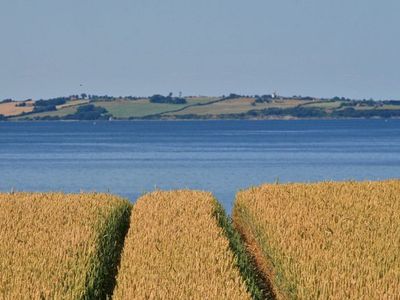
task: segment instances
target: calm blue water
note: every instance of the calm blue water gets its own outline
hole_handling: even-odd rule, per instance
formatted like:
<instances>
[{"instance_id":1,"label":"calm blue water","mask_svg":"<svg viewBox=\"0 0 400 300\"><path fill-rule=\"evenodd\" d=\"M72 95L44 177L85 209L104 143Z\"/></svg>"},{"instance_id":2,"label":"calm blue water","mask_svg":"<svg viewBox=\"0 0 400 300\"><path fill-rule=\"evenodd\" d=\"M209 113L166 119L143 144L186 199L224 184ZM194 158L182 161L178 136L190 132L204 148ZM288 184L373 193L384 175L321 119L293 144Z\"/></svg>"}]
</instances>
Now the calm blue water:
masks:
<instances>
[{"instance_id":1,"label":"calm blue water","mask_svg":"<svg viewBox=\"0 0 400 300\"><path fill-rule=\"evenodd\" d=\"M0 190L48 191L53 190L69 192L90 191L108 191L128 197L133 200L139 195L155 188L167 189L190 188L212 191L229 211L236 191L240 189L266 182L274 182L278 177L280 182L356 179L379 179L400 177L400 120L304 120L298 121L192 121L177 122L165 121L133 122L40 122L0 123Z\"/></svg>"}]
</instances>

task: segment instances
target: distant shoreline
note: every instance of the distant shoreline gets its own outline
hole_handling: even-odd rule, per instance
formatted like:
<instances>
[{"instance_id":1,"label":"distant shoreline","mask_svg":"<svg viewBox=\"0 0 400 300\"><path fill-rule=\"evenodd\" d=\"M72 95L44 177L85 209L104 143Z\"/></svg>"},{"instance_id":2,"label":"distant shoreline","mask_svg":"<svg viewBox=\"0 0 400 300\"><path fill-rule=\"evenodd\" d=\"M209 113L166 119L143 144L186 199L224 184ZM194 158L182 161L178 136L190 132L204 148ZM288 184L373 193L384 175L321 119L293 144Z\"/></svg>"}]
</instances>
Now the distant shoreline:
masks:
<instances>
[{"instance_id":1,"label":"distant shoreline","mask_svg":"<svg viewBox=\"0 0 400 300\"><path fill-rule=\"evenodd\" d=\"M400 120L400 117L383 118L376 117L372 118L247 118L249 119L241 118L234 118L230 119L226 118L216 119L166 119L124 119L102 120L66 120L62 119L56 120L33 120L35 119L12 120L0 121L0 123L33 123L46 122L55 123L59 122L66 123L98 123L129 122L208 122L231 121L252 121L256 122L261 121L316 121L314 120L329 121L354 120L354 121L361 120Z\"/></svg>"},{"instance_id":2,"label":"distant shoreline","mask_svg":"<svg viewBox=\"0 0 400 300\"><path fill-rule=\"evenodd\" d=\"M30 100L22 101L16 101L9 99L0 102L0 121L75 121L84 120L91 121L108 120L113 121L122 120L126 121L157 120L171 121L186 120L290 120L355 119L389 119L400 118L400 100L355 100L344 98L321 99L309 97L281 97L276 95L246 96L232 94L224 97L178 97L155 95L148 98L126 97L90 96L84 95L80 99L78 95L37 101Z\"/></svg>"}]
</instances>

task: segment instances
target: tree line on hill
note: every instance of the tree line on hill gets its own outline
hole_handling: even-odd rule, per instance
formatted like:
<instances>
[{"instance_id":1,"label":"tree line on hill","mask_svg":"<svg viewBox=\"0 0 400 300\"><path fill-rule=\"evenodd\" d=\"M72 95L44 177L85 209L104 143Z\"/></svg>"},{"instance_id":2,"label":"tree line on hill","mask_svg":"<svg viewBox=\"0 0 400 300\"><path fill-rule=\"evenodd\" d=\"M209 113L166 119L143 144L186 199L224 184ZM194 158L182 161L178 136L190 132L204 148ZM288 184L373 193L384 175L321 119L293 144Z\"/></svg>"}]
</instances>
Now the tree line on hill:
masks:
<instances>
[{"instance_id":1,"label":"tree line on hill","mask_svg":"<svg viewBox=\"0 0 400 300\"><path fill-rule=\"evenodd\" d=\"M89 105L85 105L79 106L78 105L77 110L75 113L60 117L61 116L47 116L33 118L36 120L109 120L112 116L105 108L93 105L94 104L87 104Z\"/></svg>"},{"instance_id":2,"label":"tree line on hill","mask_svg":"<svg viewBox=\"0 0 400 300\"><path fill-rule=\"evenodd\" d=\"M83 93L80 95L74 95L63 97L52 98L45 100L41 99L34 102L34 108L32 113L35 113L53 111L57 110L57 106L65 104L69 101L76 100L82 100L86 99L91 101L89 102L104 101L113 101L117 99L137 100L141 98L132 96L118 97L114 97L106 95L101 96L95 95L88 95ZM157 94L149 97L150 102L153 103L182 104L188 103L185 98L177 97L173 97L171 92L168 96L164 96Z\"/></svg>"},{"instance_id":3,"label":"tree line on hill","mask_svg":"<svg viewBox=\"0 0 400 300\"><path fill-rule=\"evenodd\" d=\"M225 117L244 118L253 118L274 117L278 117L289 116L297 118L387 118L400 117L400 110L382 109L378 109L358 110L351 107L340 110L335 110L331 112L316 107L312 107L296 106L298 107L284 108L270 108L259 110L251 110L245 113L236 114L232 114Z\"/></svg>"},{"instance_id":4,"label":"tree line on hill","mask_svg":"<svg viewBox=\"0 0 400 300\"><path fill-rule=\"evenodd\" d=\"M245 98L254 98L252 106L257 106L257 103L267 103L276 100L296 99L298 100L313 101L313 103L339 102L335 109L326 109L302 105L302 104L295 107L273 107L262 109L254 109L241 113L214 115L203 115L201 116L193 114L174 116L174 118L189 119L205 119L210 118L233 119L284 117L288 116L298 118L387 118L400 117L400 101L396 100L386 100L376 101L372 99L366 100L354 100L342 97L334 97L330 99L319 99L306 96L281 97L274 94L257 95L249 96L231 93L229 95L218 98L215 102L232 99ZM89 100L87 104L77 106L77 112L64 116L50 116L34 117L34 119L57 120L63 119L70 120L107 120L113 116L104 108L90 103L101 101L112 101L118 99L134 100L143 99L143 97L135 97L133 96L121 97L90 95L83 93L79 95L73 95L40 100L33 102L33 111L21 113L19 116L25 116L36 113L43 112L56 111L58 106L62 105L74 100ZM175 98L171 92L166 96L158 94L148 97L150 103L161 104L187 104L186 98L180 96ZM161 114L155 114L144 118L148 119L167 118ZM28 100L17 102L16 106L26 106ZM384 105L399 106L399 109L385 109ZM13 102L13 99L3 99L0 104ZM0 114L0 121L8 120L6 116ZM360 107L368 107L371 109L357 109Z\"/></svg>"},{"instance_id":5,"label":"tree line on hill","mask_svg":"<svg viewBox=\"0 0 400 300\"><path fill-rule=\"evenodd\" d=\"M105 108L96 106L92 104L87 105L79 106L74 114L67 115L64 119L71 120L108 120L111 116Z\"/></svg>"},{"instance_id":6,"label":"tree line on hill","mask_svg":"<svg viewBox=\"0 0 400 300\"><path fill-rule=\"evenodd\" d=\"M173 97L171 92L168 96L164 96L159 94L156 94L150 97L149 96L149 101L152 103L175 104L186 104L187 102L188 101L184 98L180 97Z\"/></svg>"},{"instance_id":7,"label":"tree line on hill","mask_svg":"<svg viewBox=\"0 0 400 300\"><path fill-rule=\"evenodd\" d=\"M245 112L239 113L212 115L213 114L205 115L188 114L184 115L175 115L174 118L179 119L262 119L275 118L292 117L301 119L336 118L382 118L386 119L391 118L400 118L400 109L396 110L390 109L380 109L358 110L352 108L348 108L341 110L336 110L331 112L315 107L310 107L296 106L298 107L280 108L275 107L258 110L252 110ZM153 115L144 117L144 119L162 119L166 117L160 114Z\"/></svg>"},{"instance_id":8,"label":"tree line on hill","mask_svg":"<svg viewBox=\"0 0 400 300\"><path fill-rule=\"evenodd\" d=\"M400 109L396 110L390 109L380 109L358 110L351 107L330 112L324 110L316 107L312 107L296 106L298 107L282 108L275 107L258 110L251 110L247 112L230 114L210 115L197 115L195 114L179 115L174 116L174 118L181 119L210 119L214 118L223 119L259 119L275 117L280 118L284 117L305 118L309 118L313 119L318 118L400 118ZM92 104L78 106L76 113L62 117L54 116L46 116L35 119L39 120L109 120L112 116L105 108L96 106ZM154 114L154 115L142 117L143 118L132 117L129 119L162 119L166 117L161 114ZM2 118L0 114L0 121Z\"/></svg>"},{"instance_id":9,"label":"tree line on hill","mask_svg":"<svg viewBox=\"0 0 400 300\"><path fill-rule=\"evenodd\" d=\"M36 113L42 112L53 111L57 110L57 108L55 108L59 105L62 105L71 99L68 97L57 97L59 98L54 98L46 100L44 100L42 99L34 102L34 107L33 112Z\"/></svg>"}]
</instances>

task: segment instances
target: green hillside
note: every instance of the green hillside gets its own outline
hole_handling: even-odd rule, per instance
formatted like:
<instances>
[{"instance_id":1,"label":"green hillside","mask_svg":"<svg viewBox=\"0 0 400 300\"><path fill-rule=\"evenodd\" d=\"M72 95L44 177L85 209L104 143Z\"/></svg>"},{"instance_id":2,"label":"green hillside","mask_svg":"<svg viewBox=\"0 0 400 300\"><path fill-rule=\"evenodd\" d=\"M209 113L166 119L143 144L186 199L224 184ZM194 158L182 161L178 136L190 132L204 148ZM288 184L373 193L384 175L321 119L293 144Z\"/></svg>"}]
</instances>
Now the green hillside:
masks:
<instances>
[{"instance_id":1,"label":"green hillside","mask_svg":"<svg viewBox=\"0 0 400 300\"><path fill-rule=\"evenodd\" d=\"M0 120L98 120L159 119L291 119L314 118L400 118L400 101L388 100L379 101L369 100L354 100L343 98L323 99L307 97L282 97L269 95L257 96L243 96L232 94L228 96L216 97L172 97L171 93L167 96L155 95L149 98L97 96L83 97L78 96L62 97L52 99L26 102L26 110L24 102L13 101L13 102L0 103Z\"/></svg>"}]
</instances>

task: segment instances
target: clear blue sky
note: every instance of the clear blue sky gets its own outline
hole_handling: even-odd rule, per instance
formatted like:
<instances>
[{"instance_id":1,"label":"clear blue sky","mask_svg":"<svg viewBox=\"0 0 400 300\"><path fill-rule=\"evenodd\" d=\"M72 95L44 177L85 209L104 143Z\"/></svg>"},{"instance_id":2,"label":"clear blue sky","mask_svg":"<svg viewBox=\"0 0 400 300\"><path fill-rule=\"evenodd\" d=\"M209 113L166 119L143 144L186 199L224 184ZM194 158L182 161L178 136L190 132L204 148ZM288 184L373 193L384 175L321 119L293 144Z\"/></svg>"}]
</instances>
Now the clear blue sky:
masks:
<instances>
[{"instance_id":1,"label":"clear blue sky","mask_svg":"<svg viewBox=\"0 0 400 300\"><path fill-rule=\"evenodd\" d=\"M230 93L259 94L275 91L283 95L346 96L360 98L400 98L400 0L394 0L149 0L0 0L0 99L44 98L84 92L96 94L123 95L147 95L182 91L184 95L218 95Z\"/></svg>"}]
</instances>

